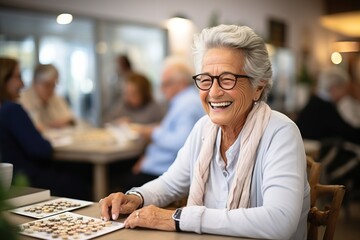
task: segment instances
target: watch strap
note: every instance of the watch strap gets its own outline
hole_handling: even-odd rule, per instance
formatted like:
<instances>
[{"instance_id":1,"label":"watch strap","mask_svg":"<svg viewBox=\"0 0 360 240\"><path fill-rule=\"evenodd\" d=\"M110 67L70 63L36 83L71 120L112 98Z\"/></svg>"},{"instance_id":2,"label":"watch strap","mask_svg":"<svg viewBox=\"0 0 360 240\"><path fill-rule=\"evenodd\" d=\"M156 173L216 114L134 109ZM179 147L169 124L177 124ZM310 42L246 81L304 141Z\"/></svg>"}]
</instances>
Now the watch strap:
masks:
<instances>
[{"instance_id":1,"label":"watch strap","mask_svg":"<svg viewBox=\"0 0 360 240\"><path fill-rule=\"evenodd\" d=\"M176 209L173 215L173 219L175 223L175 227L177 232L181 232L180 225L180 218L182 210L183 209L180 208Z\"/></svg>"},{"instance_id":2,"label":"watch strap","mask_svg":"<svg viewBox=\"0 0 360 240\"><path fill-rule=\"evenodd\" d=\"M142 208L144 204L144 199L141 193L137 191L130 190L126 192L125 195L134 195L138 196L141 200L141 203L139 207L137 208Z\"/></svg>"}]
</instances>

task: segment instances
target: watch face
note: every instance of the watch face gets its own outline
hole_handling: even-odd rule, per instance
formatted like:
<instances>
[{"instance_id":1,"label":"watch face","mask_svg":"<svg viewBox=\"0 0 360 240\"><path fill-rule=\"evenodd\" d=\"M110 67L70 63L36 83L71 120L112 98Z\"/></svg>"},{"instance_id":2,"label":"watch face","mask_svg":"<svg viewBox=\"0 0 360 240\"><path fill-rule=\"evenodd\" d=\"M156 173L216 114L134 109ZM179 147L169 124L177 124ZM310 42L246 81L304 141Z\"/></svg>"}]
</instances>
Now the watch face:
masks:
<instances>
[{"instance_id":1,"label":"watch face","mask_svg":"<svg viewBox=\"0 0 360 240\"><path fill-rule=\"evenodd\" d=\"M173 217L174 220L179 221L180 221L180 217L181 215L182 209L176 209L176 210L172 217Z\"/></svg>"}]
</instances>

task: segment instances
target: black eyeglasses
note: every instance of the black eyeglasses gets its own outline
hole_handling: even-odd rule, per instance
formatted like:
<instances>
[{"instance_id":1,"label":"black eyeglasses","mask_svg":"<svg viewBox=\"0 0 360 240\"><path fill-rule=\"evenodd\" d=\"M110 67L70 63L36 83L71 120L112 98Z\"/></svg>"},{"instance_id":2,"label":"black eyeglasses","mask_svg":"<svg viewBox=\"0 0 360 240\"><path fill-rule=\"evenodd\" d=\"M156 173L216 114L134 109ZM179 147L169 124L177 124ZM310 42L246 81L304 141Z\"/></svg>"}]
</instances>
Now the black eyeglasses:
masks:
<instances>
[{"instance_id":1,"label":"black eyeglasses","mask_svg":"<svg viewBox=\"0 0 360 240\"><path fill-rule=\"evenodd\" d=\"M249 79L252 77L245 75L239 75L231 73L225 72L217 76L213 76L209 74L203 73L196 75L192 77L194 80L197 87L201 90L205 91L209 90L212 86L215 78L216 79L217 79L220 87L225 90L230 90L234 88L238 79L241 78L245 78Z\"/></svg>"}]
</instances>

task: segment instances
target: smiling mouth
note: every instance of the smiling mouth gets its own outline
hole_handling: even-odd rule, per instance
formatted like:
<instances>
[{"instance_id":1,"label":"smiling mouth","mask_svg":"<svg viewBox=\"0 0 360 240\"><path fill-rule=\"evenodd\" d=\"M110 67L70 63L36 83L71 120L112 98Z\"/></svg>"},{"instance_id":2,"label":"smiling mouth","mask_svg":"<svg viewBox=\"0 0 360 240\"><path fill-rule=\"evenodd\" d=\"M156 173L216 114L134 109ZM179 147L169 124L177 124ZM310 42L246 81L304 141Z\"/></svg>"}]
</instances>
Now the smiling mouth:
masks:
<instances>
[{"instance_id":1,"label":"smiling mouth","mask_svg":"<svg viewBox=\"0 0 360 240\"><path fill-rule=\"evenodd\" d=\"M217 103L213 102L209 102L209 105L212 106L210 107L214 109L221 108L225 108L231 105L233 103L229 101L225 101L227 102L215 102Z\"/></svg>"}]
</instances>

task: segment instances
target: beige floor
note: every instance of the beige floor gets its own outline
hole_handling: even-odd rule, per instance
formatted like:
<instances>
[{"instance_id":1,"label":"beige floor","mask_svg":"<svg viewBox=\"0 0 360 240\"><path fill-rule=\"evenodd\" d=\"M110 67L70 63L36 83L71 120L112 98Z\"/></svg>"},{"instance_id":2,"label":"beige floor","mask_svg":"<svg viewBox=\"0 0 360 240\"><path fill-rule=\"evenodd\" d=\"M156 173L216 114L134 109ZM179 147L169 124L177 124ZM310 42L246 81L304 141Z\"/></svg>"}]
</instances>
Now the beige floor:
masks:
<instances>
[{"instance_id":1,"label":"beige floor","mask_svg":"<svg viewBox=\"0 0 360 240\"><path fill-rule=\"evenodd\" d=\"M358 201L350 204L350 214L349 218L346 217L344 209L342 209L340 214L339 217L337 227L335 233L334 240L360 240L360 201Z\"/></svg>"}]
</instances>

